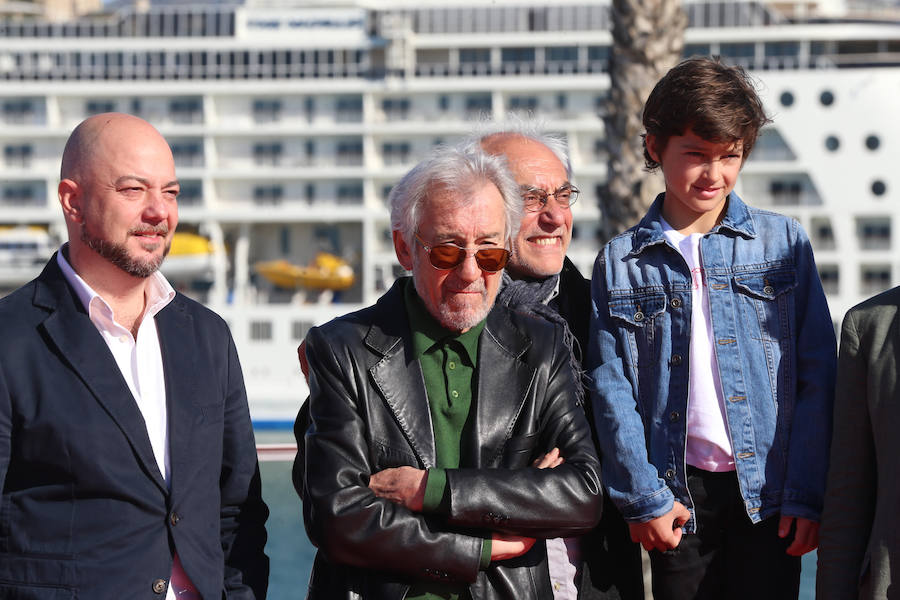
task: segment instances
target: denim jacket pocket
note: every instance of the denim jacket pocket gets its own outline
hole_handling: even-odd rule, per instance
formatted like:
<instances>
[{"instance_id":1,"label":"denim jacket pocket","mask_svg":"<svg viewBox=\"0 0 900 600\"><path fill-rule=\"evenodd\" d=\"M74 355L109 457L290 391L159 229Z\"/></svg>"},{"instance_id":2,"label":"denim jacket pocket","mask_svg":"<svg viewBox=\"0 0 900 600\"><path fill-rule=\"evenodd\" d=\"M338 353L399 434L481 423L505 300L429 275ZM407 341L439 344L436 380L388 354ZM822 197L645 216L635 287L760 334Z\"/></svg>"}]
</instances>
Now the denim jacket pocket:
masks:
<instances>
[{"instance_id":1,"label":"denim jacket pocket","mask_svg":"<svg viewBox=\"0 0 900 600\"><path fill-rule=\"evenodd\" d=\"M608 303L610 315L614 321L626 334L630 347L630 356L624 358L629 364L641 367L654 365L658 361L663 325L658 322L666 309L666 295L661 292L644 292L623 296L612 296Z\"/></svg>"},{"instance_id":2,"label":"denim jacket pocket","mask_svg":"<svg viewBox=\"0 0 900 600\"><path fill-rule=\"evenodd\" d=\"M793 299L793 291L797 284L796 271L792 267L773 270L746 272L736 272L733 277L737 300L741 307L742 319L751 337L766 341L777 341L789 338L792 326L789 315L791 311Z\"/></svg>"}]
</instances>

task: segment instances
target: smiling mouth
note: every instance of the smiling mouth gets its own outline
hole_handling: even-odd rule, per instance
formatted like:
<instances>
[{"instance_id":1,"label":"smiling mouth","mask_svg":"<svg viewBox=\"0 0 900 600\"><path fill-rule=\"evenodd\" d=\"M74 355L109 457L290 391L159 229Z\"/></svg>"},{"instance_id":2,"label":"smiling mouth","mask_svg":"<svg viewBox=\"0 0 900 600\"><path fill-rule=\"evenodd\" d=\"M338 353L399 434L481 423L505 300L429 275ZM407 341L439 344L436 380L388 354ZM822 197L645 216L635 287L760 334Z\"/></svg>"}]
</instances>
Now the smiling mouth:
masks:
<instances>
[{"instance_id":1,"label":"smiling mouth","mask_svg":"<svg viewBox=\"0 0 900 600\"><path fill-rule=\"evenodd\" d=\"M559 244L561 240L561 238L557 236L551 237L540 237L528 238L528 242L539 246L555 246Z\"/></svg>"}]
</instances>

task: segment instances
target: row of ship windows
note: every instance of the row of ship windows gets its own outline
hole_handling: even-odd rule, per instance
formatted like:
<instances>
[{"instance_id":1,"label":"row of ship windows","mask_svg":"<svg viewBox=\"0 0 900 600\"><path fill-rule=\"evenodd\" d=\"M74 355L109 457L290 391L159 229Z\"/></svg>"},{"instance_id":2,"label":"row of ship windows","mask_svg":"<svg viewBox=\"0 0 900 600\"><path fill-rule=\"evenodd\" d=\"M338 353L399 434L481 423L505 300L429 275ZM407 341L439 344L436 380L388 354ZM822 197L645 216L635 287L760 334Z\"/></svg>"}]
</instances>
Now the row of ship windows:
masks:
<instances>
[{"instance_id":1,"label":"row of ship windows","mask_svg":"<svg viewBox=\"0 0 900 600\"><path fill-rule=\"evenodd\" d=\"M341 122L363 122L363 99L360 95L330 97L326 103L308 95L301 103L291 103L289 107L281 99L254 99L250 104L250 114L254 122L261 124L279 122L289 114L299 114L308 121L313 121L317 114L326 114ZM489 92L452 96L448 94L436 95L430 108L444 114L460 108L467 118L493 112L494 107L493 98ZM41 99L19 98L4 101L2 105L2 118L6 124L38 124L45 120L45 104ZM515 94L506 96L504 108L508 112L535 112L542 108L564 111L570 107L570 96L564 93L554 93L551 99L533 95ZM202 124L204 120L203 99L196 96L169 100L165 116L175 124ZM147 108L141 100L92 99L84 102L83 109L84 116L108 112L121 111L137 115L143 114ZM391 121L408 119L413 104L409 98L393 97L381 99L380 107L385 119ZM604 94L595 94L587 112L599 114L606 112L608 96Z\"/></svg>"},{"instance_id":2,"label":"row of ship windows","mask_svg":"<svg viewBox=\"0 0 900 600\"><path fill-rule=\"evenodd\" d=\"M366 50L299 49L258 50L73 51L45 50L0 52L0 77L8 79L207 79L301 78L310 77L343 78L380 78L398 69L405 74L406 65L387 65L381 55ZM467 76L509 74L600 73L608 69L610 48L606 45L522 47L477 47L416 50L413 67L417 76ZM685 45L683 56L716 55L729 62L762 69L806 68L827 65L853 67L886 60L885 56L900 54L900 39L877 40L736 42Z\"/></svg>"}]
</instances>

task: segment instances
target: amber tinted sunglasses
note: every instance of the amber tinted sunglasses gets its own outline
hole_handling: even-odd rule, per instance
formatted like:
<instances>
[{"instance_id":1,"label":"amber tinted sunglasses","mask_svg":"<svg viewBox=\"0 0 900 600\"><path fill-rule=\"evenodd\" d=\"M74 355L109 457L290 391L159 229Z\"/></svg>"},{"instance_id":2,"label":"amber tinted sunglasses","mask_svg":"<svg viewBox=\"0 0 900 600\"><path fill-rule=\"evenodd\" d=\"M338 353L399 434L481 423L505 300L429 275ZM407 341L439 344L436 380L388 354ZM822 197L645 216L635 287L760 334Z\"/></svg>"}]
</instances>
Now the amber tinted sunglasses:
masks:
<instances>
[{"instance_id":1,"label":"amber tinted sunglasses","mask_svg":"<svg viewBox=\"0 0 900 600\"><path fill-rule=\"evenodd\" d=\"M481 270L487 272L497 272L504 268L508 261L510 253L507 249L498 247L464 248L451 243L441 244L432 246L425 243L416 233L415 238L428 254L430 263L435 269L442 270L452 269L462 264L470 253L474 254L476 263Z\"/></svg>"}]
</instances>

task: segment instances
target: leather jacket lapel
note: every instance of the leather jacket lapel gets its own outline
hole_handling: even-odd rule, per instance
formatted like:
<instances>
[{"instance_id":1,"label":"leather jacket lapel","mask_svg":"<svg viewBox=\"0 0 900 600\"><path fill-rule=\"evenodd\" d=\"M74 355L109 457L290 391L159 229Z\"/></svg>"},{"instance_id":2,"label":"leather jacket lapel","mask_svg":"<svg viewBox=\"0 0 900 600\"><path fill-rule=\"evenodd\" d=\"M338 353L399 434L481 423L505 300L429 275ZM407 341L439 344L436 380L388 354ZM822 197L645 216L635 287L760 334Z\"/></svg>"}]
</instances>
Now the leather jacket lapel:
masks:
<instances>
[{"instance_id":1,"label":"leather jacket lapel","mask_svg":"<svg viewBox=\"0 0 900 600\"><path fill-rule=\"evenodd\" d=\"M520 333L508 316L508 308L495 306L488 315L486 326L481 337L479 352L477 411L473 439L469 440L469 456L475 457L477 464L471 466L478 468L490 468L496 466L506 443L512 433L527 397L536 373L534 369L519 359L531 345L531 341Z\"/></svg>"},{"instance_id":2,"label":"leather jacket lapel","mask_svg":"<svg viewBox=\"0 0 900 600\"><path fill-rule=\"evenodd\" d=\"M378 307L383 314L381 318L377 318L373 321L384 326L371 326L364 341L369 348L383 356L384 358L369 369L370 376L385 400L411 448L425 469L435 467L435 445L430 411L421 367L417 360L408 359L406 349L412 348L412 341L403 301L402 286L395 285L378 303Z\"/></svg>"}]
</instances>

